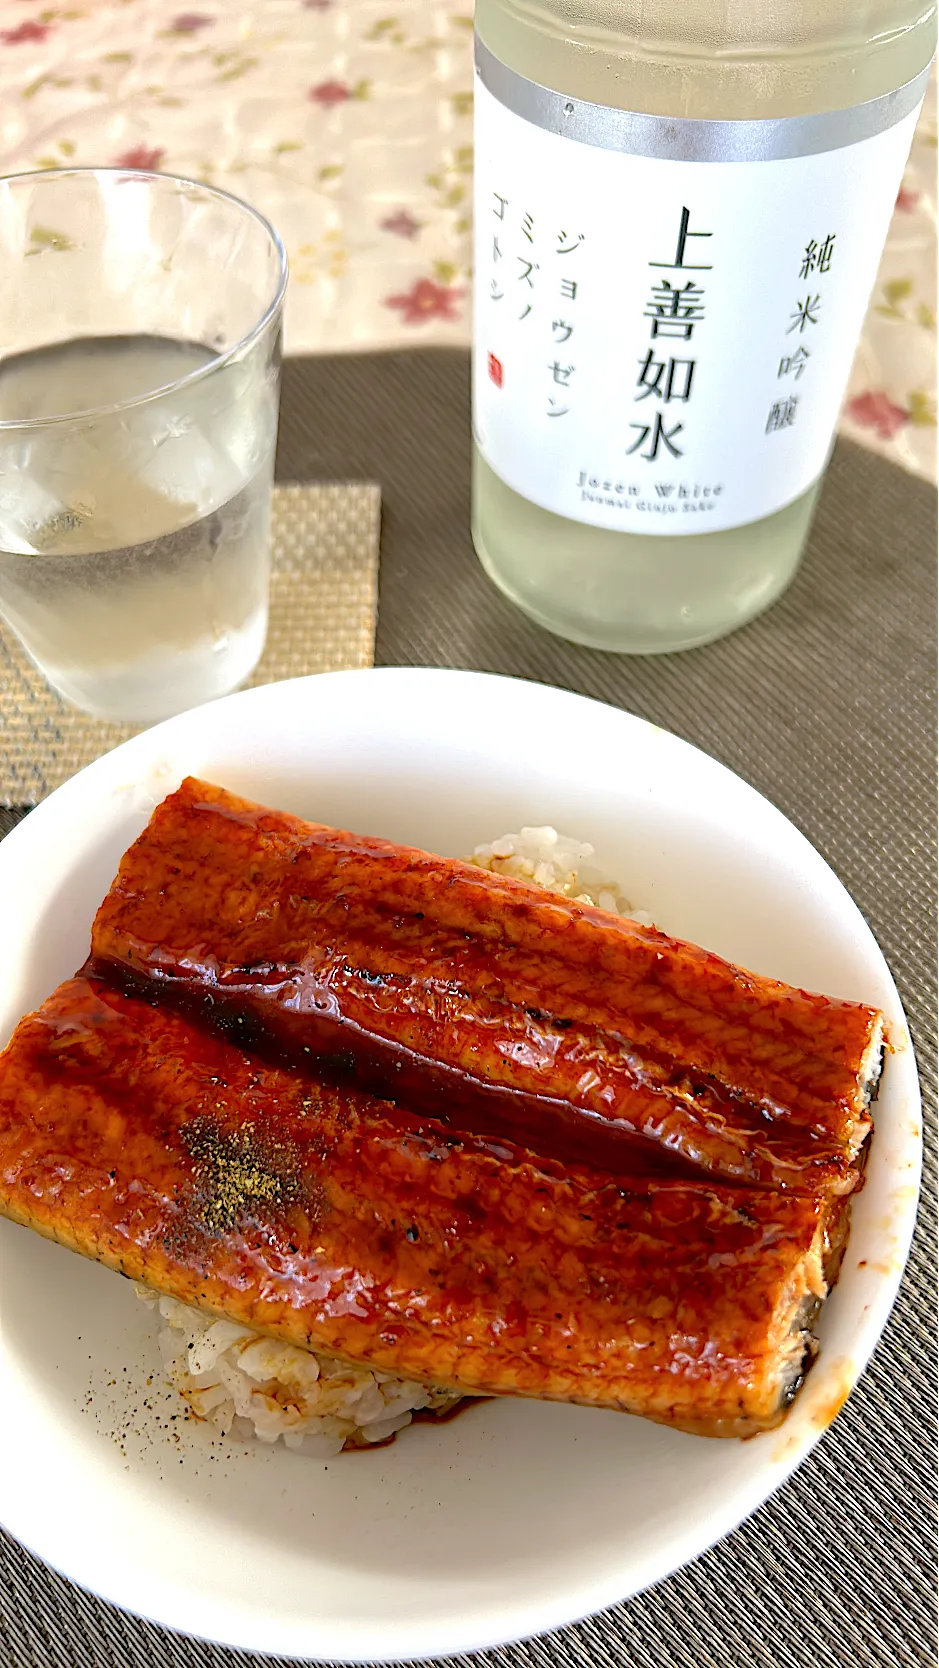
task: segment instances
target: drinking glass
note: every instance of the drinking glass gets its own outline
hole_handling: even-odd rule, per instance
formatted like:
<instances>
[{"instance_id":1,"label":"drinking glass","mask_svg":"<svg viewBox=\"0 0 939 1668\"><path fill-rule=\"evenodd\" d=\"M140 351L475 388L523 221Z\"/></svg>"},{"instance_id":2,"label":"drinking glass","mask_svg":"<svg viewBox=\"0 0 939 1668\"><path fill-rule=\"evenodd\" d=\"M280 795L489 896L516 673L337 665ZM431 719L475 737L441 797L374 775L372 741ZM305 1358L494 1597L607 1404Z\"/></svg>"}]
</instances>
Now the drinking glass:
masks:
<instances>
[{"instance_id":1,"label":"drinking glass","mask_svg":"<svg viewBox=\"0 0 939 1668\"><path fill-rule=\"evenodd\" d=\"M264 646L268 609L270 505L279 392L281 319L287 272L284 248L269 224L244 202L199 183L159 174L113 169L75 169L0 178L0 611L52 686L73 705L105 719L146 724L231 691L253 671Z\"/></svg>"}]
</instances>

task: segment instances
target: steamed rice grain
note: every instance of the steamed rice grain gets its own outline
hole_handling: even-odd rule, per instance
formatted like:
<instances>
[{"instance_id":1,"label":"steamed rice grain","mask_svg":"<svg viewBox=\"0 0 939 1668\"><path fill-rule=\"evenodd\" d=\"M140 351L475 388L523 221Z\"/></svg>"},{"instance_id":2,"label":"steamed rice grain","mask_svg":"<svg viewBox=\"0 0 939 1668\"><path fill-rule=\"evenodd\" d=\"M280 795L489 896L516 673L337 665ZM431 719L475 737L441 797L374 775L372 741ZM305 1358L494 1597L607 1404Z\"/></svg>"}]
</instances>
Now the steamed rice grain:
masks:
<instances>
[{"instance_id":1,"label":"steamed rice grain","mask_svg":"<svg viewBox=\"0 0 939 1668\"><path fill-rule=\"evenodd\" d=\"M519 832L506 834L491 842L477 846L468 861L488 871L516 878L560 894L576 902L595 906L608 912L629 917L643 925L653 925L652 918L647 912L634 908L614 880L605 877L589 863L595 854L593 845L560 834L551 826L522 828Z\"/></svg>"},{"instance_id":2,"label":"steamed rice grain","mask_svg":"<svg viewBox=\"0 0 939 1668\"><path fill-rule=\"evenodd\" d=\"M271 1445L282 1439L287 1447L321 1459L331 1458L345 1448L384 1443L410 1422L414 1411L446 1412L463 1398L457 1394L407 1381L365 1366L347 1364L325 1353L304 1350L211 1315L137 1285L138 1297L158 1310L162 1323L159 1340L166 1382L180 1394L198 1419L212 1423L222 1434L258 1439Z\"/></svg>"}]
</instances>

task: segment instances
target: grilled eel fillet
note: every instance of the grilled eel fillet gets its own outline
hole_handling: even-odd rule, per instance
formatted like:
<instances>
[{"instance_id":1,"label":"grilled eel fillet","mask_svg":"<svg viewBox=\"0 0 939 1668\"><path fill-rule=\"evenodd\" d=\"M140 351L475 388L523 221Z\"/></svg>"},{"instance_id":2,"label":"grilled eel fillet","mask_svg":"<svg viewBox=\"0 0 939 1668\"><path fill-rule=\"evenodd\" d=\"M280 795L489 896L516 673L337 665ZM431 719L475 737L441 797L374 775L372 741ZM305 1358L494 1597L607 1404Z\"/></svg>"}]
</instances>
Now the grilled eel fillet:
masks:
<instances>
[{"instance_id":1,"label":"grilled eel fillet","mask_svg":"<svg viewBox=\"0 0 939 1668\"><path fill-rule=\"evenodd\" d=\"M313 1060L348 1083L432 1115L461 1131L500 1134L549 1157L634 1176L639 1170L705 1173L743 1185L849 1194L857 1185L883 1049L882 1016L869 1007L810 994L744 971L689 943L463 863L309 823L250 803L206 782L188 779L156 809L145 832L127 853L93 927L91 970L150 986L253 1046L273 1047L283 1061Z\"/></svg>"},{"instance_id":2,"label":"grilled eel fillet","mask_svg":"<svg viewBox=\"0 0 939 1668\"><path fill-rule=\"evenodd\" d=\"M695 1433L742 1436L775 1425L798 1386L810 1343L808 1330L845 1232L849 1201L838 1195L778 1192L675 1177L631 1180L538 1158L511 1143L465 1136L352 1088L262 1062L179 1013L82 975L60 987L37 1012L23 1019L0 1061L0 1212L165 1294L285 1340L461 1392L544 1397L622 1409Z\"/></svg>"}]
</instances>

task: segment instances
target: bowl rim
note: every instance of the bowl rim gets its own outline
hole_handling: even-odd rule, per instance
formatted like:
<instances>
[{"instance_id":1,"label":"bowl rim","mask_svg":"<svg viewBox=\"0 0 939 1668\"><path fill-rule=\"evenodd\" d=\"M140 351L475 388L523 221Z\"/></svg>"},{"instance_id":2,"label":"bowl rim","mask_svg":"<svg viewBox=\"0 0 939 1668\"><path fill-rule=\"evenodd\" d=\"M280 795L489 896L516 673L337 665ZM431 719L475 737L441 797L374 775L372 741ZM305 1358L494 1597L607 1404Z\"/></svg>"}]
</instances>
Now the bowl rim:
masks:
<instances>
[{"instance_id":1,"label":"bowl rim","mask_svg":"<svg viewBox=\"0 0 939 1668\"><path fill-rule=\"evenodd\" d=\"M494 1626L488 1612L474 1625L470 1616L454 1618L391 1654L377 1656L371 1646L360 1653L300 1650L257 1637L237 1639L152 1613L108 1591L106 1583L85 1583L60 1564L51 1565L68 1579L126 1611L183 1634L243 1650L270 1651L308 1662L406 1663L418 1656L431 1657L495 1648L571 1625L650 1588L696 1559L754 1513L806 1459L856 1385L886 1326L905 1272L917 1215L922 1143L909 1135L906 1144L911 1157L908 1198L894 1225L896 1252L893 1265L877 1278L876 1297L854 1321L850 1380L838 1405L814 1425L802 1418L795 1440L785 1443L788 1418L774 1434L783 1440L777 1453L765 1452L760 1463L728 1489L705 1525L698 1516L674 1534L657 1557L647 1558L637 1581L609 1576L548 1602L529 1600L514 1607L510 1624ZM310 675L241 691L157 724L124 742L77 773L40 803L0 843L0 884L11 852L15 859L37 817L52 824L73 798L114 772L125 759L136 767L150 753L158 756L160 739L191 724L198 714L226 729L229 715L244 709L245 704L283 703L295 717L297 700L337 693L351 680L385 686L382 701L391 702L394 684L427 686L425 701L432 699L429 684L486 687L495 700L578 703L587 715L612 714L616 721L654 731L665 745L705 761L708 768L731 780L782 821L812 864L821 864L856 914L860 942L879 959L901 1016L904 1011L889 966L860 910L833 869L787 815L737 773L690 742L628 711L553 685L482 672L426 667L376 667ZM906 1043L894 1068L905 1073L907 1104L921 1126L919 1083L912 1043ZM793 1408L806 1407L816 1382L814 1373L807 1380ZM8 1532L48 1564L42 1549L21 1538L11 1524Z\"/></svg>"}]
</instances>

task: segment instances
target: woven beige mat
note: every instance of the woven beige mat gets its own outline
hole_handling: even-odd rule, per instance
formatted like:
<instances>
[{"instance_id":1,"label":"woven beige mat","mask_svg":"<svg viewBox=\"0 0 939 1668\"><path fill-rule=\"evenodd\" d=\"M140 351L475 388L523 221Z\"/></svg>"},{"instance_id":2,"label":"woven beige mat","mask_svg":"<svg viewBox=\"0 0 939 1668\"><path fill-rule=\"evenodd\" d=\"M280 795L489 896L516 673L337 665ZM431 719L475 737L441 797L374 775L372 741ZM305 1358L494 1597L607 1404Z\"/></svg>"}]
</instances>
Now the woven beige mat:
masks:
<instances>
[{"instance_id":1,"label":"woven beige mat","mask_svg":"<svg viewBox=\"0 0 939 1668\"><path fill-rule=\"evenodd\" d=\"M373 664L380 526L380 488L372 483L282 485L274 489L271 597L269 631L264 655L249 683L256 685L320 671L366 667ZM0 804L34 804L71 775L134 733L136 729L89 718L69 706L47 685L10 630L0 622Z\"/></svg>"}]
</instances>

